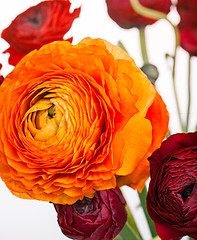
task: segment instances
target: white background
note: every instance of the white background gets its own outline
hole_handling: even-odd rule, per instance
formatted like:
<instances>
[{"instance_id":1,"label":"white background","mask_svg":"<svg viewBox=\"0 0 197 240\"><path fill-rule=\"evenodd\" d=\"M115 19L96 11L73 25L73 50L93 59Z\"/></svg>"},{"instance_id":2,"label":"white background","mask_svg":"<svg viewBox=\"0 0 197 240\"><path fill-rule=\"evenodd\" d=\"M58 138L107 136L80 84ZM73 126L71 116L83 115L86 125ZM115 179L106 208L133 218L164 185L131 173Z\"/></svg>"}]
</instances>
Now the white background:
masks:
<instances>
[{"instance_id":1,"label":"white background","mask_svg":"<svg viewBox=\"0 0 197 240\"><path fill-rule=\"evenodd\" d=\"M55 211L52 204L33 200L28 200L18 199L9 192L2 181L0 179L0 239L5 240L63 240L67 239L61 232L57 224ZM120 40L122 41L130 55L133 57L139 67L143 65L140 50L138 30L134 28L127 30L122 29L108 17L104 0L72 0L73 6L79 6L83 1L81 14L79 18L75 21L71 30L65 37L74 36L74 44L78 43L83 37L101 38L105 39L115 44ZM170 113L170 128L173 133L180 132L180 126L178 120L173 93L172 86L171 69L172 67L171 62L167 62L165 58L165 53L173 54L174 44L174 37L172 28L166 21L161 20L156 23L146 28L147 41L147 45L150 62L157 66L160 74L157 84L157 88L164 100ZM16 16L31 6L35 5L41 1L35 0L10 0L0 1L0 32L9 25ZM188 55L183 49L178 48L178 63L176 75L176 79L178 91L179 101L181 105L181 113L184 118L186 116L187 98L187 65ZM130 206L134 211L134 215L141 231L144 240L149 240L151 238L140 208L137 208L138 202L135 191L125 186L124 191L128 202ZM197 58L193 56L192 63L192 95L191 118L190 130L193 131L197 121L197 95L195 91L197 88ZM2 39L0 39L0 61L4 66L2 70L4 77L14 68L7 65L8 54L1 54L9 45ZM173 22L178 22L178 17L173 11L169 16Z\"/></svg>"}]
</instances>

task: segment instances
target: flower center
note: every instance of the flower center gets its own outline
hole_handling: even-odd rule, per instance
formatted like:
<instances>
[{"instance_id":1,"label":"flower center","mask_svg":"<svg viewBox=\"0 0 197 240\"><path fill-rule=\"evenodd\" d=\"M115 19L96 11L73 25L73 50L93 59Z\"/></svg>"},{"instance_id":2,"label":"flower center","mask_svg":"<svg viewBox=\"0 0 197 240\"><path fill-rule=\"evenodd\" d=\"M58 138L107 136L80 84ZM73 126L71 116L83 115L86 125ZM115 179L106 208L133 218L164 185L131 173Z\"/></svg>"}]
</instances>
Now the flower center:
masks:
<instances>
[{"instance_id":1,"label":"flower center","mask_svg":"<svg viewBox=\"0 0 197 240\"><path fill-rule=\"evenodd\" d=\"M33 18L29 18L29 21L34 24L37 25L39 24L39 22L37 18L35 17L31 17Z\"/></svg>"},{"instance_id":2,"label":"flower center","mask_svg":"<svg viewBox=\"0 0 197 240\"><path fill-rule=\"evenodd\" d=\"M83 200L78 200L74 205L75 208L77 212L81 214L90 212L91 211L94 209L94 198L92 199L85 197L84 196Z\"/></svg>"},{"instance_id":3,"label":"flower center","mask_svg":"<svg viewBox=\"0 0 197 240\"><path fill-rule=\"evenodd\" d=\"M186 200L191 194L194 187L194 183L192 184L191 184L182 192L181 193L183 201L185 202Z\"/></svg>"},{"instance_id":4,"label":"flower center","mask_svg":"<svg viewBox=\"0 0 197 240\"><path fill-rule=\"evenodd\" d=\"M48 109L48 116L49 118L53 118L55 116L56 112L56 106L54 105Z\"/></svg>"},{"instance_id":5,"label":"flower center","mask_svg":"<svg viewBox=\"0 0 197 240\"><path fill-rule=\"evenodd\" d=\"M65 109L61 109L59 105L58 104L58 98L59 100L59 104L60 104L64 101L55 94L52 95L48 94L41 99L34 103L26 113L24 117L23 121L27 120L25 131L27 136L27 131L29 131L35 140L43 141L47 141L55 136L57 136L60 131L68 125L68 122L66 125L65 113Z\"/></svg>"}]
</instances>

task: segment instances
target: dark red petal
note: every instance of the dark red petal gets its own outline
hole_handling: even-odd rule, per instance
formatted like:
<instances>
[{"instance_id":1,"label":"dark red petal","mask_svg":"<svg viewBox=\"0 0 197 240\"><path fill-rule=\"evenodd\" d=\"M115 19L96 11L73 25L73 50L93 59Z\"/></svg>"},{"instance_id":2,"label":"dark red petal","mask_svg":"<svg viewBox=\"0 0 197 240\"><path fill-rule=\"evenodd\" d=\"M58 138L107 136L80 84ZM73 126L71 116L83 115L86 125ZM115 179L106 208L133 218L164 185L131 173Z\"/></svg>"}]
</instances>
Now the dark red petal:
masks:
<instances>
[{"instance_id":1,"label":"dark red petal","mask_svg":"<svg viewBox=\"0 0 197 240\"><path fill-rule=\"evenodd\" d=\"M166 140L162 143L160 148L156 150L148 160L150 161L151 167L151 172L157 172L157 168L158 170L164 161L165 163L166 157L167 157L174 152L188 147L195 146L196 146L197 140L197 132L193 132L195 133L189 133L187 134L183 133L179 133L172 135Z\"/></svg>"}]
</instances>

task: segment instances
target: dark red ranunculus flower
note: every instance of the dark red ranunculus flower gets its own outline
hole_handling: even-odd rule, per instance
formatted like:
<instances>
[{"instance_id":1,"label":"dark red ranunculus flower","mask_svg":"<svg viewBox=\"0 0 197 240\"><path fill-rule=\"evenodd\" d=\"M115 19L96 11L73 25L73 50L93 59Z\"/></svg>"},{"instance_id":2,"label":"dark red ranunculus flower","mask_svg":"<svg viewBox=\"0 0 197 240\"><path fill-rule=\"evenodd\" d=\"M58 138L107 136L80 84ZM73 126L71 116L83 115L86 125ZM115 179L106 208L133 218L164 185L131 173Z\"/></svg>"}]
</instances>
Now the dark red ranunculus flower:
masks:
<instances>
[{"instance_id":1,"label":"dark red ranunculus flower","mask_svg":"<svg viewBox=\"0 0 197 240\"><path fill-rule=\"evenodd\" d=\"M7 41L11 46L3 53L10 53L9 63L12 65L16 65L20 60L23 57L29 52L35 49L38 49L42 46L53 41L63 40L64 35L66 34L71 27L74 20L79 16L80 12L80 8L76 9L71 13L69 12L71 4L69 0L55 0L51 1L46 1L42 2L35 6L31 7L24 12L17 16L7 28L2 31L1 37ZM72 41L71 37L68 41Z\"/></svg>"},{"instance_id":2,"label":"dark red ranunculus flower","mask_svg":"<svg viewBox=\"0 0 197 240\"><path fill-rule=\"evenodd\" d=\"M149 159L151 170L151 179L147 199L147 207L149 214L153 220L158 234L162 240L169 240L179 238L187 235L197 240L197 132L185 134L185 133L174 134L162 143L161 147L155 151Z\"/></svg>"},{"instance_id":3,"label":"dark red ranunculus flower","mask_svg":"<svg viewBox=\"0 0 197 240\"><path fill-rule=\"evenodd\" d=\"M0 86L4 80L4 78L0 73ZM0 71L2 67L2 66L1 62L0 65Z\"/></svg>"},{"instance_id":4,"label":"dark red ranunculus flower","mask_svg":"<svg viewBox=\"0 0 197 240\"><path fill-rule=\"evenodd\" d=\"M147 25L152 24L157 21L154 19L144 17L135 12L135 11L131 5L130 0L106 0L108 13L111 18L121 27L126 29L134 27L140 28L144 28ZM163 12L164 13L169 13L171 4L171 0L139 0L140 3L145 7Z\"/></svg>"},{"instance_id":5,"label":"dark red ranunculus flower","mask_svg":"<svg viewBox=\"0 0 197 240\"><path fill-rule=\"evenodd\" d=\"M58 214L58 222L63 234L73 239L82 240L110 240L114 238L122 229L125 224L127 219L126 202L119 188L117 187L114 189L97 191L92 199L86 197L82 200L78 200L75 204L71 205L66 205L54 204L56 210Z\"/></svg>"},{"instance_id":6,"label":"dark red ranunculus flower","mask_svg":"<svg viewBox=\"0 0 197 240\"><path fill-rule=\"evenodd\" d=\"M195 0L179 0L177 4L177 10L180 16L180 22L178 26L180 33L180 43L183 48L191 55L197 56L197 1Z\"/></svg>"}]
</instances>

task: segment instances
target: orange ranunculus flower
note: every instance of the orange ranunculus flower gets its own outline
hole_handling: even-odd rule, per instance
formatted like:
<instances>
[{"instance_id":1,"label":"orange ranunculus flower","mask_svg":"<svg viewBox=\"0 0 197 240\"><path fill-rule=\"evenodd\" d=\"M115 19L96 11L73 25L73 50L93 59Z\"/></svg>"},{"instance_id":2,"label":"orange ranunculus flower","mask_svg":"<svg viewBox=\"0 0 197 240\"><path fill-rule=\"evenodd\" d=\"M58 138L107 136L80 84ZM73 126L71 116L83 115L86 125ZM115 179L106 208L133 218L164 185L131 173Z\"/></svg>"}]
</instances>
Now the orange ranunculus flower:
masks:
<instances>
[{"instance_id":1,"label":"orange ranunculus flower","mask_svg":"<svg viewBox=\"0 0 197 240\"><path fill-rule=\"evenodd\" d=\"M113 188L117 185L127 184L140 191L149 175L149 165L147 159L155 149L159 147L168 130L168 113L165 105L154 87L134 62L124 51L104 40L86 38L73 47L68 41L55 42L45 45L39 50L34 50L23 58L6 78L0 88L1 93L0 98L0 175L12 193L20 198L32 198L62 204L72 204L85 196L91 198L95 191Z\"/></svg>"}]
</instances>

